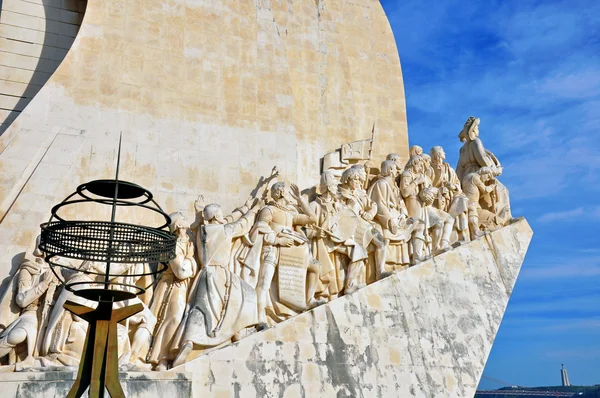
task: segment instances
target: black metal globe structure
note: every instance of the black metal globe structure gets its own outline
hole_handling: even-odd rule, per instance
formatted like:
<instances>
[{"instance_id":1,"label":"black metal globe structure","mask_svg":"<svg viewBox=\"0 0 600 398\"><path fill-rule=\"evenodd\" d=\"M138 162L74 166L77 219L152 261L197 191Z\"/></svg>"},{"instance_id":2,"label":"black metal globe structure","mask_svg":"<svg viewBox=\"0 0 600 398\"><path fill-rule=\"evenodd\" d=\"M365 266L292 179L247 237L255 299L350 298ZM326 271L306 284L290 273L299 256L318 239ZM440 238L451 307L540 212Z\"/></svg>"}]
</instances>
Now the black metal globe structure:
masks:
<instances>
[{"instance_id":1,"label":"black metal globe structure","mask_svg":"<svg viewBox=\"0 0 600 398\"><path fill-rule=\"evenodd\" d=\"M87 334L76 380L67 397L74 398L82 396L88 388L90 398L103 397L106 389L112 398L125 397L118 379L117 323L143 310L143 305L139 303L114 309L113 303L132 299L144 293L149 286L120 282L121 279L131 280L151 275L156 276L167 269L169 260L175 258L176 238L169 230L171 219L155 201L151 192L135 183L118 180L121 141L119 147L115 180L96 180L79 185L74 193L52 208L52 214L48 222L42 224L39 247L55 275L64 287L75 295L99 303L94 309L71 301L64 303L65 308L88 322ZM69 220L60 215L62 209L82 204L95 204L111 206L111 221ZM115 221L118 209L151 211L162 221L156 227ZM63 277L64 271L96 275L92 281L80 282L71 282ZM96 267L75 267L62 259L82 260L95 263ZM146 272L132 272L134 264L154 264L156 268L144 267ZM123 269L129 270L124 276Z\"/></svg>"}]
</instances>

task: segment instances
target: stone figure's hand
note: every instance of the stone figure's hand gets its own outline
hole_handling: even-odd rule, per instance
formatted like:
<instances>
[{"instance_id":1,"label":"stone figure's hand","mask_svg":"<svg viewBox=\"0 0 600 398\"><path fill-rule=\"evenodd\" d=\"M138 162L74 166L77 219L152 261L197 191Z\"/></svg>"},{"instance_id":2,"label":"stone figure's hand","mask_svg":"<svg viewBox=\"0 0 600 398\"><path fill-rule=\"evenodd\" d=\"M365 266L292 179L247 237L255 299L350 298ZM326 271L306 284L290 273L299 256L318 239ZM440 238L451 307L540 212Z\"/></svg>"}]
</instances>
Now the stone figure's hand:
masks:
<instances>
[{"instance_id":1,"label":"stone figure's hand","mask_svg":"<svg viewBox=\"0 0 600 398\"><path fill-rule=\"evenodd\" d=\"M251 196L246 200L246 201L244 205L245 206L249 209L255 206L257 202L257 199Z\"/></svg>"},{"instance_id":2,"label":"stone figure's hand","mask_svg":"<svg viewBox=\"0 0 600 398\"><path fill-rule=\"evenodd\" d=\"M490 192L494 191L495 186L493 185L489 186L486 186L485 191L488 193L492 193Z\"/></svg>"},{"instance_id":3,"label":"stone figure's hand","mask_svg":"<svg viewBox=\"0 0 600 398\"><path fill-rule=\"evenodd\" d=\"M280 246L290 247L292 246L294 242L293 239L292 239L288 237L279 237L277 240L277 244Z\"/></svg>"},{"instance_id":4,"label":"stone figure's hand","mask_svg":"<svg viewBox=\"0 0 600 398\"><path fill-rule=\"evenodd\" d=\"M327 233L324 231L318 228L314 227L308 227L306 230L306 234L309 239L314 239L323 238L327 237Z\"/></svg>"},{"instance_id":5,"label":"stone figure's hand","mask_svg":"<svg viewBox=\"0 0 600 398\"><path fill-rule=\"evenodd\" d=\"M41 275L40 279L40 283L42 283L47 285L54 284L52 283L57 284L58 282L57 278L51 270L47 270Z\"/></svg>"},{"instance_id":6,"label":"stone figure's hand","mask_svg":"<svg viewBox=\"0 0 600 398\"><path fill-rule=\"evenodd\" d=\"M274 166L271 171L271 173L270 177L273 178L279 175L279 169L278 171L277 166Z\"/></svg>"},{"instance_id":7,"label":"stone figure's hand","mask_svg":"<svg viewBox=\"0 0 600 398\"><path fill-rule=\"evenodd\" d=\"M301 200L301 194L300 190L298 186L294 184L291 184L290 187L290 194L296 201L300 202Z\"/></svg>"},{"instance_id":8,"label":"stone figure's hand","mask_svg":"<svg viewBox=\"0 0 600 398\"><path fill-rule=\"evenodd\" d=\"M254 198L253 202L252 203L250 207L249 205L249 209L251 210L256 208L261 202L259 199L260 198Z\"/></svg>"},{"instance_id":9,"label":"stone figure's hand","mask_svg":"<svg viewBox=\"0 0 600 398\"><path fill-rule=\"evenodd\" d=\"M196 212L197 212L201 211L205 206L205 200L203 195L199 195L195 202L194 201L194 205Z\"/></svg>"},{"instance_id":10,"label":"stone figure's hand","mask_svg":"<svg viewBox=\"0 0 600 398\"><path fill-rule=\"evenodd\" d=\"M362 218L367 221L371 221L373 220L373 216L369 213L368 212L365 212L362 214Z\"/></svg>"}]
</instances>

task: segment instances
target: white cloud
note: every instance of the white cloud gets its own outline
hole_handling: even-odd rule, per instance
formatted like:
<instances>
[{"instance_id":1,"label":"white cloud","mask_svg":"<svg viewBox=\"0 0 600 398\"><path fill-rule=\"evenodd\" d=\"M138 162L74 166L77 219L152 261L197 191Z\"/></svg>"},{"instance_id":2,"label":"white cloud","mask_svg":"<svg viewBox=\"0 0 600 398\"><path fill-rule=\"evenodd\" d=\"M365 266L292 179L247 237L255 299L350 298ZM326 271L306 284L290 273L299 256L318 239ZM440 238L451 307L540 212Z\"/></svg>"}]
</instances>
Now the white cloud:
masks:
<instances>
[{"instance_id":1,"label":"white cloud","mask_svg":"<svg viewBox=\"0 0 600 398\"><path fill-rule=\"evenodd\" d=\"M563 221L581 221L582 218L589 219L595 219L600 218L600 206L588 208L579 207L572 209L563 211L551 212L546 213L539 217L537 221L545 223L546 222Z\"/></svg>"},{"instance_id":2,"label":"white cloud","mask_svg":"<svg viewBox=\"0 0 600 398\"><path fill-rule=\"evenodd\" d=\"M594 97L600 95L600 69L590 68L589 69L577 70L570 72L560 71L559 74L547 77L541 80L533 82L532 89L540 94L552 95L554 99L560 98L565 99L585 99Z\"/></svg>"},{"instance_id":3,"label":"white cloud","mask_svg":"<svg viewBox=\"0 0 600 398\"><path fill-rule=\"evenodd\" d=\"M586 264L565 262L564 264L539 267L529 267L523 268L519 278L523 280L534 280L538 281L542 279L555 279L562 280L566 278L585 278L600 277L600 265L597 261L596 263L590 262Z\"/></svg>"},{"instance_id":4,"label":"white cloud","mask_svg":"<svg viewBox=\"0 0 600 398\"><path fill-rule=\"evenodd\" d=\"M574 209L565 211L554 212L550 212L545 214L538 218L538 222L546 222L567 220L580 217L585 214L583 207L579 207Z\"/></svg>"}]
</instances>

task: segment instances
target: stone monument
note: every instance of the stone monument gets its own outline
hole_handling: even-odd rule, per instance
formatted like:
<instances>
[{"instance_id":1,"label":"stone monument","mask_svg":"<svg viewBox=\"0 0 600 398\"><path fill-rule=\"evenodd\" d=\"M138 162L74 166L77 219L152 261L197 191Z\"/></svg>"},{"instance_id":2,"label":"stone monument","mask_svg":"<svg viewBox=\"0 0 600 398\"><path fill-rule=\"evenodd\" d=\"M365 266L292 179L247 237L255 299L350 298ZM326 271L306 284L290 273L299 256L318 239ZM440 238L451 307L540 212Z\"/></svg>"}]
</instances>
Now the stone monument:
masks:
<instances>
[{"instance_id":1,"label":"stone monument","mask_svg":"<svg viewBox=\"0 0 600 398\"><path fill-rule=\"evenodd\" d=\"M161 206L172 213L170 228L177 240L176 256L141 300L145 311L118 327L120 379L127 396L361 396L473 396L533 232L524 220L511 217L508 189L497 180L503 168L479 137L480 119L469 117L458 137L464 142L456 172L445 160L443 148L435 146L428 156L418 145L408 150L402 77L392 32L378 1L256 2L204 2L95 0L88 2L79 33L62 64L0 139L0 212L0 274L6 276L0 288L0 386L7 396L64 396L72 385L82 349L85 321L61 309L68 296L50 275L35 238L53 206L84 180L108 177L115 161L117 135L123 134L121 176L152 190ZM92 283L91 274L102 273L103 263L57 259L68 262L78 283ZM90 206L72 210L79 217L97 218L102 214ZM151 217L123 212L121 222L141 223Z\"/></svg>"}]
</instances>

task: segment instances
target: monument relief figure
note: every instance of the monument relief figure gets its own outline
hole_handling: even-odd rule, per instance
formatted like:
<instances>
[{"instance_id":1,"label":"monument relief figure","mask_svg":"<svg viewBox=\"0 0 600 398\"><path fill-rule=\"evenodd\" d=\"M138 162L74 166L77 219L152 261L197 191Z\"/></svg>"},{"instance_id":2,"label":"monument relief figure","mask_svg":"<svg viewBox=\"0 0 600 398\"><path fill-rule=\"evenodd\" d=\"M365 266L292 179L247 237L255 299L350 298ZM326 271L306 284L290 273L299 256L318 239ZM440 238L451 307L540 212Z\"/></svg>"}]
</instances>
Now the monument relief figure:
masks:
<instances>
[{"instance_id":1,"label":"monument relief figure","mask_svg":"<svg viewBox=\"0 0 600 398\"><path fill-rule=\"evenodd\" d=\"M460 150L459 160L456 169L457 175L461 182L470 173L476 172L483 167L488 167L491 171L495 181L495 190L482 199L482 208L495 213L500 219L509 221L512 217L508 189L494 177L501 176L503 169L495 154L485 148L479 136L479 129L480 119L471 116L466 122L463 128L459 134L459 139L464 143Z\"/></svg>"},{"instance_id":2,"label":"monument relief figure","mask_svg":"<svg viewBox=\"0 0 600 398\"><path fill-rule=\"evenodd\" d=\"M247 234L255 222L257 200L248 208L248 203L241 208L243 212L240 216L236 214L225 217L219 204L210 204L203 208L203 223L198 231L198 248L201 270L194 286L191 290L185 319L181 324L175 339L174 349L178 349L179 353L172 366L177 366L185 362L192 350L203 350L236 340L254 331L257 323L257 302L255 289L232 271L232 256L233 240Z\"/></svg>"},{"instance_id":3,"label":"monument relief figure","mask_svg":"<svg viewBox=\"0 0 600 398\"><path fill-rule=\"evenodd\" d=\"M413 145L409 150L409 159L419 155L425 163L424 168L425 171L424 173L432 182L434 173L433 169L431 166L431 158L425 153L423 151L422 147L418 145Z\"/></svg>"},{"instance_id":4,"label":"monument relief figure","mask_svg":"<svg viewBox=\"0 0 600 398\"><path fill-rule=\"evenodd\" d=\"M446 250L450 247L450 241L454 220L451 215L432 206L438 191L432 187L431 181L426 174L427 163L422 155L417 155L410 158L402 175L400 189L405 201L409 216L421 220L425 227L416 226L413 238L413 261L418 262L423 260L427 255Z\"/></svg>"},{"instance_id":5,"label":"monument relief figure","mask_svg":"<svg viewBox=\"0 0 600 398\"><path fill-rule=\"evenodd\" d=\"M410 258L409 243L412 234L416 227L415 220L408 217L408 213L399 189L395 183L399 173L396 163L392 160L386 160L381 165L381 169L380 174L370 187L368 192L369 196L377 205L377 212L375 219L381 228L382 233L386 243L386 263L391 265L394 270L410 264Z\"/></svg>"},{"instance_id":6,"label":"monument relief figure","mask_svg":"<svg viewBox=\"0 0 600 398\"><path fill-rule=\"evenodd\" d=\"M60 292L52 308L45 333L40 342L40 366L54 366L59 365L76 366L79 362L83 350L88 323L76 315L66 310L63 306L67 300L86 306L93 306L93 302L82 298L63 288ZM78 267L78 271L73 272L65 279L70 283L80 283L79 288L89 288L102 280L101 276L106 270L106 265L98 262L85 261ZM119 351L129 353L129 339L124 325L119 324ZM114 274L125 274L131 270L132 264L113 264ZM132 318L139 318L144 316L155 319L146 306L144 311ZM141 302L138 298L124 302L116 303L115 306L124 306L129 301ZM141 270L137 270L133 273L141 273ZM134 281L127 281L134 285ZM129 322L136 322L131 318Z\"/></svg>"},{"instance_id":7,"label":"monument relief figure","mask_svg":"<svg viewBox=\"0 0 600 398\"><path fill-rule=\"evenodd\" d=\"M463 190L468 199L468 215L469 227L472 238L478 237L482 235L481 226L485 229L491 229L497 226L502 225L507 221L498 217L495 212L483 208L481 204L482 198L487 197L495 191L497 181L493 175L493 170L487 167L483 167L474 172L467 174L464 178L462 184Z\"/></svg>"},{"instance_id":8,"label":"monument relief figure","mask_svg":"<svg viewBox=\"0 0 600 398\"><path fill-rule=\"evenodd\" d=\"M311 240L312 252L321 265L321 280L325 277L328 282L328 291L330 300L342 293L353 293L359 286L353 278L347 278L347 269L354 270L361 269L364 265L364 261L368 259L368 254L365 248L352 239L352 235L358 224L358 219L354 212L341 203L338 197L338 181L333 172L329 170L322 173L319 186L317 188L317 197L309 204L317 219L317 224L306 226L307 236Z\"/></svg>"},{"instance_id":9,"label":"monument relief figure","mask_svg":"<svg viewBox=\"0 0 600 398\"><path fill-rule=\"evenodd\" d=\"M438 196L434 205L438 208L452 215L455 219L454 227L457 232L459 241L468 242L470 238L468 225L467 206L467 199L462 190L460 181L454 170L445 160L446 154L441 146L434 146L430 151L432 161L433 175L432 186L438 189Z\"/></svg>"},{"instance_id":10,"label":"monument relief figure","mask_svg":"<svg viewBox=\"0 0 600 398\"><path fill-rule=\"evenodd\" d=\"M340 191L342 203L343 203L354 212L358 219L356 230L354 231L353 240L365 248L369 254L373 256L373 264L368 264L371 269L363 279L360 275L365 273L361 262L351 263L346 278L350 286L362 287L367 280L377 280L390 275L391 273L385 270L386 254L385 242L383 236L375 227L374 219L377 214L377 205L374 201L370 199L364 187L366 185L367 177L366 171L362 165L355 165L345 170L341 178Z\"/></svg>"},{"instance_id":11,"label":"monument relief figure","mask_svg":"<svg viewBox=\"0 0 600 398\"><path fill-rule=\"evenodd\" d=\"M204 202L204 195L200 195L194 203L194 207L196 212L196 221L190 226L190 230L193 236L196 248L202 247L201 234L201 227L206 224L204 217L204 210L206 206ZM233 210L231 214L222 217L226 224L235 222L236 221L249 212L252 207L257 204L257 199L253 196L251 194L242 207L240 207ZM242 277L247 277L249 282L254 277L255 280L258 275L250 275L251 270L243 267L243 264L239 264L239 262L234 262L233 271L240 276L243 274L248 273L249 274ZM239 249L240 244L239 240L234 240L232 244L234 245L231 253L236 253L236 249ZM199 264L202 264L201 253L198 249L196 252L196 259Z\"/></svg>"},{"instance_id":12,"label":"monument relief figure","mask_svg":"<svg viewBox=\"0 0 600 398\"><path fill-rule=\"evenodd\" d=\"M170 227L171 231L177 235L176 252L176 257L169 262L169 267L161 276L157 284L150 309L157 320L153 335L153 340L147 360L158 370L166 370L177 353L172 347L177 344L174 338L187 308L188 288L192 279L197 274L197 264L195 260L193 243L189 238L186 226L184 225L185 219L181 213L178 212L170 215L172 221Z\"/></svg>"},{"instance_id":13,"label":"monument relief figure","mask_svg":"<svg viewBox=\"0 0 600 398\"><path fill-rule=\"evenodd\" d=\"M260 210L255 223L250 232L249 239L252 245L247 253L244 262L254 269L260 269L256 291L257 292L258 330L267 329L267 309L272 320L279 321L318 304L314 296L318 286L320 266L311 256L307 237L294 228L316 222L316 218L311 212L309 205L301 195L297 186L291 185L291 193L304 214L292 207L286 197L288 193L284 182L276 182L271 188L271 201ZM277 269L279 278L271 286Z\"/></svg>"},{"instance_id":14,"label":"monument relief figure","mask_svg":"<svg viewBox=\"0 0 600 398\"><path fill-rule=\"evenodd\" d=\"M40 355L44 357L43 362L47 361L60 363L66 365L78 365L83 348L87 326L87 322L64 308L63 304L68 300L84 305L91 306L91 302L77 296L72 292L63 288L54 304L48 321L48 325L41 346ZM94 283L100 280L98 275L87 273L90 272L101 273L105 272L105 265L95 262L85 261L78 268L82 271L73 273L67 280L71 283L83 283L85 282ZM91 287L88 285L80 285L83 287Z\"/></svg>"},{"instance_id":15,"label":"monument relief figure","mask_svg":"<svg viewBox=\"0 0 600 398\"><path fill-rule=\"evenodd\" d=\"M40 321L38 317L38 310L42 298L45 294L49 294L49 300L44 300L42 305L47 305L51 303L55 288L58 284L58 280L45 261L42 253L37 246L39 242L39 237L33 252L34 260L24 259L6 292L0 307L0 319L2 331L0 333L0 359L8 355L8 365L15 365L19 360L23 360L17 367L29 367L35 364L35 359ZM42 308L42 313L47 312L48 308ZM10 295L14 291L14 296Z\"/></svg>"},{"instance_id":16,"label":"monument relief figure","mask_svg":"<svg viewBox=\"0 0 600 398\"><path fill-rule=\"evenodd\" d=\"M390 160L394 162L396 165L398 173L397 177L395 178L395 182L396 186L399 186L400 184L401 173L404 169L404 165L399 154L395 153L391 153L386 156L386 160Z\"/></svg>"},{"instance_id":17,"label":"monument relief figure","mask_svg":"<svg viewBox=\"0 0 600 398\"><path fill-rule=\"evenodd\" d=\"M116 279L124 279L124 283L141 287L147 287L146 291L143 295L137 296L135 298L115 303L114 308L119 308L133 305L138 303L143 305L143 310L127 319L124 325L118 323L120 336L123 335L122 340L119 340L120 353L119 364L134 370L149 370L149 365L146 360L152 341L152 335L157 321L155 316L149 308L154 290L153 285L152 275L136 276L131 275L149 274L151 272L149 264L146 263L122 264L122 276Z\"/></svg>"}]
</instances>

